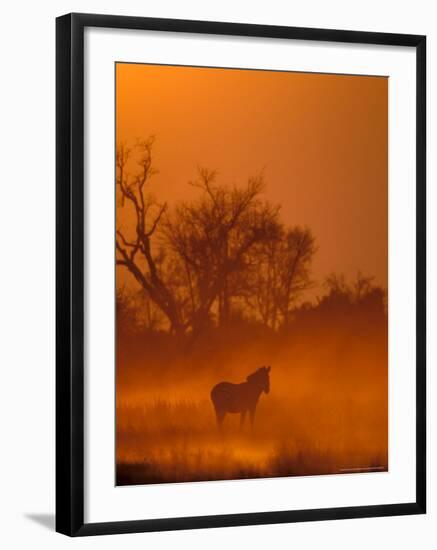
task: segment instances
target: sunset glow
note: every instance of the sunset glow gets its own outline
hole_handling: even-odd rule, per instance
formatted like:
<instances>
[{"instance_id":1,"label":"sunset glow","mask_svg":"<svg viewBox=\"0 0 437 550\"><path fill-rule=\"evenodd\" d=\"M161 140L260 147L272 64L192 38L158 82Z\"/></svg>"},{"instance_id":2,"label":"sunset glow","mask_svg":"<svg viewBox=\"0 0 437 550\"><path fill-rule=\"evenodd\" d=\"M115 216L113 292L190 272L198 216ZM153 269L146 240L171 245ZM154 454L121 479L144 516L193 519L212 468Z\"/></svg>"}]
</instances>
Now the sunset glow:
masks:
<instances>
[{"instance_id":1,"label":"sunset glow","mask_svg":"<svg viewBox=\"0 0 437 550\"><path fill-rule=\"evenodd\" d=\"M117 484L131 484L381 471L388 469L387 417L388 413L387 249L388 245L388 79L375 77L117 63L116 70L116 165L117 417ZM215 398L210 390L219 383Z\"/></svg>"}]
</instances>

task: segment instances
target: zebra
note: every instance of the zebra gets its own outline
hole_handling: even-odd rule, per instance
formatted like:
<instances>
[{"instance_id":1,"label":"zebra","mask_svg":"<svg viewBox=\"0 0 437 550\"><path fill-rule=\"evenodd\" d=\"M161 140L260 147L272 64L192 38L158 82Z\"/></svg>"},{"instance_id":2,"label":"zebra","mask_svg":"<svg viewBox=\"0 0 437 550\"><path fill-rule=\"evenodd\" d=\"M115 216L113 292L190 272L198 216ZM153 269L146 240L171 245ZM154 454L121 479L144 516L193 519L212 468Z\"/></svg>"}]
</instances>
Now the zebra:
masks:
<instances>
[{"instance_id":1,"label":"zebra","mask_svg":"<svg viewBox=\"0 0 437 550\"><path fill-rule=\"evenodd\" d=\"M251 427L253 428L256 407L260 396L263 391L268 394L270 390L270 382L269 375L271 368L270 366L263 366L246 377L246 382L236 384L224 381L219 383L213 387L210 394L216 415L217 425L221 430L226 413L240 413L240 427L242 428L244 424L246 413L249 412Z\"/></svg>"}]
</instances>

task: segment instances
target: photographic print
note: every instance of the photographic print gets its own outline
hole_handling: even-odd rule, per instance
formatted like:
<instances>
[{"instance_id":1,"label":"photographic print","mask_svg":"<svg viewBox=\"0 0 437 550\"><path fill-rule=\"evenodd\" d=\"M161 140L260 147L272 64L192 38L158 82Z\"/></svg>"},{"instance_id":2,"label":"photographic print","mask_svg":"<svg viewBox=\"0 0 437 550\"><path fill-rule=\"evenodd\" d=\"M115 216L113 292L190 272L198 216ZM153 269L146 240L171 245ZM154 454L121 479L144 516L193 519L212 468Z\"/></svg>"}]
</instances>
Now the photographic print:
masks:
<instances>
[{"instance_id":1,"label":"photographic print","mask_svg":"<svg viewBox=\"0 0 437 550\"><path fill-rule=\"evenodd\" d=\"M388 78L376 76L308 73L262 70L119 63L115 64L116 88L115 244L116 376L116 485L127 485L376 472L388 471Z\"/></svg>"}]
</instances>

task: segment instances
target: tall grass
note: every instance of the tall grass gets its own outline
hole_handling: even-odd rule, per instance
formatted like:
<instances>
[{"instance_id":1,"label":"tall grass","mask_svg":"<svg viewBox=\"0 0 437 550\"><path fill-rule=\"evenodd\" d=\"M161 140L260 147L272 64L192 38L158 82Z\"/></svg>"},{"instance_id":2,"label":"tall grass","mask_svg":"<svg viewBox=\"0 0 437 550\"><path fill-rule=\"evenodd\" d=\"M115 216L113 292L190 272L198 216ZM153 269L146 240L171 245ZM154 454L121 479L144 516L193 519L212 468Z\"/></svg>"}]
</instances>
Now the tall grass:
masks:
<instances>
[{"instance_id":1,"label":"tall grass","mask_svg":"<svg viewBox=\"0 0 437 550\"><path fill-rule=\"evenodd\" d=\"M129 344L121 339L117 357L117 381L116 452L118 484L157 483L281 476L315 475L388 469L388 362L386 317L376 322L373 317L356 318L347 314L341 322L328 315L328 319L304 320L292 330L279 333L258 332L252 327L216 330L193 342L177 343L168 335L137 335ZM219 381L243 382L248 374L263 364L271 364L270 393L260 395L253 432L247 424L241 432L238 415L227 415L222 434L218 432L209 395L212 387Z\"/></svg>"},{"instance_id":2,"label":"tall grass","mask_svg":"<svg viewBox=\"0 0 437 550\"><path fill-rule=\"evenodd\" d=\"M222 434L217 430L211 405L208 401L186 401L172 402L161 399L141 404L120 404L117 410L117 485L251 478L327 474L374 470L383 471L387 469L387 454L380 451L385 430L378 430L377 422L360 421L358 412L351 410L347 419L329 413L329 407L312 404L307 406L307 414L301 418L293 418L293 409L284 410L278 400L265 401L264 407L260 405L254 431L247 425L240 431L238 414L227 417Z\"/></svg>"}]
</instances>

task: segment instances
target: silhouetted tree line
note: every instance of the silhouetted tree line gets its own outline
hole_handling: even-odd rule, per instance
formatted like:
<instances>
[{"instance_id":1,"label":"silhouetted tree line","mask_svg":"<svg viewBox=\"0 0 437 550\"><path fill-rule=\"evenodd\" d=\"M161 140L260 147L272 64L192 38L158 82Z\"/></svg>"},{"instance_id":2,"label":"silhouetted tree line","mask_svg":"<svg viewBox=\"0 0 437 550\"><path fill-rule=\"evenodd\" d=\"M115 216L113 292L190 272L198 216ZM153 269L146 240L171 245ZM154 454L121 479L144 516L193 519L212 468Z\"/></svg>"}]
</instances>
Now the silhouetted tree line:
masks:
<instances>
[{"instance_id":1,"label":"silhouetted tree line","mask_svg":"<svg viewBox=\"0 0 437 550\"><path fill-rule=\"evenodd\" d=\"M293 313L295 328L303 333L308 332L312 334L319 333L321 329L324 333L331 333L341 331L345 338L348 333L355 335L370 333L384 338L388 329L387 318L387 298L386 291L382 288L373 284L373 278L364 276L359 272L354 281L348 283L342 275L332 274L326 278L324 285L325 289L325 294L312 303L303 303L296 308Z\"/></svg>"},{"instance_id":2,"label":"silhouetted tree line","mask_svg":"<svg viewBox=\"0 0 437 550\"><path fill-rule=\"evenodd\" d=\"M341 277L334 275L327 279L327 294L315 305L299 305L303 295L313 284L311 277L311 265L316 249L314 236L308 228L285 226L280 219L280 207L262 199L265 182L262 174L252 177L241 187L218 184L216 172L199 169L197 179L189 184L200 190L198 198L191 201L181 201L173 209L156 201L151 192L151 179L156 172L152 163L153 137L137 143L134 150L120 144L116 157L116 177L118 208L130 209L128 217L134 221L130 227L118 225L116 239L116 265L128 270L139 285L134 298L119 290L117 297L118 324L141 325L153 330L166 329L176 334L198 333L213 325L226 326L234 319L244 319L261 324L274 331L285 329L298 316L310 315L313 310L325 311L342 306L362 306L365 301L384 308L384 291L372 285L370 279L359 276L353 287L349 287ZM133 161L136 166L134 174L128 173Z\"/></svg>"}]
</instances>

